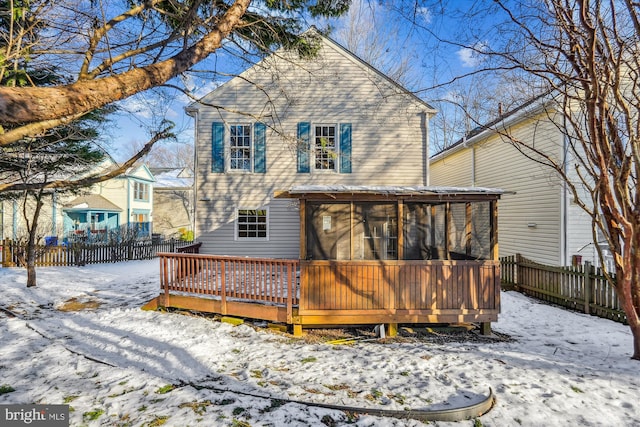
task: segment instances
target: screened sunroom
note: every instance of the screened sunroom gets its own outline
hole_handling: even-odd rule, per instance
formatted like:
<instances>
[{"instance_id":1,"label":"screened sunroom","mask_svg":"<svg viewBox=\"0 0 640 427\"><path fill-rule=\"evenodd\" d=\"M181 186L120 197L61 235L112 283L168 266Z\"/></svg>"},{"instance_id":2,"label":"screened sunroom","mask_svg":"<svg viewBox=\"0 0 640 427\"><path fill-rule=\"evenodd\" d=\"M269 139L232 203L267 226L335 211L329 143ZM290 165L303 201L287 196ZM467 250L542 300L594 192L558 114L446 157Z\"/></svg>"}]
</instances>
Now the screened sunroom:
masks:
<instances>
[{"instance_id":1,"label":"screened sunroom","mask_svg":"<svg viewBox=\"0 0 640 427\"><path fill-rule=\"evenodd\" d=\"M499 270L497 232L497 203L502 190L479 188L351 186L299 186L279 193L275 197L297 198L300 204L300 298L297 320L302 324L407 323L481 322L486 333L499 312Z\"/></svg>"}]
</instances>

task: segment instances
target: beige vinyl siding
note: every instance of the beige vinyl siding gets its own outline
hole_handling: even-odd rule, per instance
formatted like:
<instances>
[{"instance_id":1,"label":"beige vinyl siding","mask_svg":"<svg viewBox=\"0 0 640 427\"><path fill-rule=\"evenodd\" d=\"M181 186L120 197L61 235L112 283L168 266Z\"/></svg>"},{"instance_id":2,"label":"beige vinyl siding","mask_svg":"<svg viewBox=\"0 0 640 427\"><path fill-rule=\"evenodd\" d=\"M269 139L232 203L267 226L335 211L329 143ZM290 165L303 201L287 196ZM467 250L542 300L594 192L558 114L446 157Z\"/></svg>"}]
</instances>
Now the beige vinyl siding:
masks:
<instances>
[{"instance_id":1,"label":"beige vinyl siding","mask_svg":"<svg viewBox=\"0 0 640 427\"><path fill-rule=\"evenodd\" d=\"M601 264L597 257L597 250L593 240L591 217L575 202L574 196L567 190L566 210L567 208L567 258L566 263L570 264L572 255L581 255L583 263L588 261L596 265ZM579 198L590 206L591 196L589 192L580 182L575 166L578 162L569 159L568 164L567 173L574 184L579 194ZM570 154L572 157L576 154Z\"/></svg>"},{"instance_id":2,"label":"beige vinyl siding","mask_svg":"<svg viewBox=\"0 0 640 427\"><path fill-rule=\"evenodd\" d=\"M451 155L436 161L430 165L430 184L434 186L458 186L462 187L473 186L472 172L473 168L472 149L463 149Z\"/></svg>"},{"instance_id":3,"label":"beige vinyl siding","mask_svg":"<svg viewBox=\"0 0 640 427\"><path fill-rule=\"evenodd\" d=\"M499 247L501 255L510 255L518 253L539 262L555 265L561 262L562 225L561 208L562 185L559 179L552 170L529 159L512 145L496 137L495 143L485 145L480 143L476 149L476 181L479 186L500 187L506 191L516 193L504 195L499 203ZM562 137L555 126L547 120L533 120L522 124L513 132L513 136L524 141L533 141L536 147L546 152L561 153Z\"/></svg>"},{"instance_id":4,"label":"beige vinyl siding","mask_svg":"<svg viewBox=\"0 0 640 427\"><path fill-rule=\"evenodd\" d=\"M254 201L247 197L239 197L238 200L218 200L211 202L198 202L208 207L208 215L201 219L200 226L209 231L201 234L198 239L208 246L206 253L222 255L249 256L283 258L292 258L297 259L299 255L299 212L297 208L291 205L291 200L270 200L265 203ZM268 209L268 239L236 239L235 235L236 231L235 217L237 208L242 209Z\"/></svg>"},{"instance_id":5,"label":"beige vinyl siding","mask_svg":"<svg viewBox=\"0 0 640 427\"><path fill-rule=\"evenodd\" d=\"M294 185L323 184L367 185L423 185L426 181L426 140L425 105L412 100L372 71L365 71L362 66L326 43L319 60L305 63L303 67L293 67L289 61L277 57L269 59L205 97L204 102L226 106L225 111L202 107L198 110L197 121L196 238L203 243L202 251L207 253L298 258L299 253L299 212L291 207L292 201L273 200L274 192L287 189ZM311 173L297 173L297 126L299 122L328 125L350 123L352 127L351 152L352 173L314 170L311 157ZM232 171L212 174L212 122L225 122L225 165L228 165L228 124L253 123L259 119L267 125L266 142L266 174ZM269 241L251 243L234 240L234 215L236 207L269 207ZM231 111L241 111L250 115L236 114Z\"/></svg>"},{"instance_id":6,"label":"beige vinyl siding","mask_svg":"<svg viewBox=\"0 0 640 427\"><path fill-rule=\"evenodd\" d=\"M473 147L475 152L475 186L500 188L509 193L502 196L498 204L498 235L500 256L511 255L519 253L538 262L556 265L561 263L562 235L562 185L560 180L550 168L541 165L527 158L503 137L494 133L483 141L474 141ZM516 127L509 129L509 134L514 138L532 143L540 150L561 155L563 138L555 125L543 114L538 117L518 123ZM472 184L470 176L472 148L468 147L457 153L431 164L431 183L439 185L467 186ZM452 170L459 167L468 169L469 173Z\"/></svg>"},{"instance_id":7,"label":"beige vinyl siding","mask_svg":"<svg viewBox=\"0 0 640 427\"><path fill-rule=\"evenodd\" d=\"M591 217L581 208L577 204L573 202L571 197L569 196L567 209L569 221L567 223L567 257L566 264L570 264L572 255L580 255L582 258L582 262L588 261L595 265L599 265L599 261L597 258L597 251L593 241L591 226Z\"/></svg>"},{"instance_id":8,"label":"beige vinyl siding","mask_svg":"<svg viewBox=\"0 0 640 427\"><path fill-rule=\"evenodd\" d=\"M180 229L191 230L192 226L190 218L190 214L191 204L193 200L193 194L192 190L176 189L161 189L155 188L153 193L153 231L168 237L180 238Z\"/></svg>"}]
</instances>

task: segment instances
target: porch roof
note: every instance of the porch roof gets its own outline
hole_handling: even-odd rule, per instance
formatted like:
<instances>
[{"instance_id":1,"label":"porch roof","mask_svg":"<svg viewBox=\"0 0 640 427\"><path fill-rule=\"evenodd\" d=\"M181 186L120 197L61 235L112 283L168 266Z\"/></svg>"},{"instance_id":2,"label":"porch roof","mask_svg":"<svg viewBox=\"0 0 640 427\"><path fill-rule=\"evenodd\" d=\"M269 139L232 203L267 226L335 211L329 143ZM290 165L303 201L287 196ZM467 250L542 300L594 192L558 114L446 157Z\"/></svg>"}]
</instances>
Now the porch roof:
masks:
<instances>
[{"instance_id":1,"label":"porch roof","mask_svg":"<svg viewBox=\"0 0 640 427\"><path fill-rule=\"evenodd\" d=\"M102 196L95 194L90 194L86 195L80 196L64 205L64 210L85 211L89 210L100 211L107 211L120 212L123 210Z\"/></svg>"},{"instance_id":2,"label":"porch roof","mask_svg":"<svg viewBox=\"0 0 640 427\"><path fill-rule=\"evenodd\" d=\"M349 196L361 198L368 197L377 198L384 197L396 199L403 198L432 199L482 199L489 200L499 198L506 191L495 188L473 187L420 186L377 186L355 185L298 185L286 190L276 191L274 197L279 198L302 198L317 197L342 198Z\"/></svg>"}]
</instances>

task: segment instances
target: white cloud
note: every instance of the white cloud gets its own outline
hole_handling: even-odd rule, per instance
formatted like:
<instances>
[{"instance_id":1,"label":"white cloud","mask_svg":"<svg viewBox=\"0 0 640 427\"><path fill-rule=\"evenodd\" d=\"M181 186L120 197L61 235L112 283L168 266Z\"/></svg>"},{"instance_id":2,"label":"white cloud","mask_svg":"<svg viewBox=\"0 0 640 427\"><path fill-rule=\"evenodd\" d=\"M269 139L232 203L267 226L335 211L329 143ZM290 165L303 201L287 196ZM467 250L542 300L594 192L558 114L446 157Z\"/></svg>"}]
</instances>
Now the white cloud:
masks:
<instances>
[{"instance_id":1,"label":"white cloud","mask_svg":"<svg viewBox=\"0 0 640 427\"><path fill-rule=\"evenodd\" d=\"M429 8L425 7L417 7L415 11L416 17L418 17L422 19L425 24L429 24L431 22L432 18L432 14Z\"/></svg>"},{"instance_id":2,"label":"white cloud","mask_svg":"<svg viewBox=\"0 0 640 427\"><path fill-rule=\"evenodd\" d=\"M150 119L152 116L152 110L148 99L143 98L139 96L134 95L124 100L119 104L120 108L126 112L126 113L134 115L142 119Z\"/></svg>"},{"instance_id":3,"label":"white cloud","mask_svg":"<svg viewBox=\"0 0 640 427\"><path fill-rule=\"evenodd\" d=\"M474 50L467 48L462 48L456 52L457 55L461 62L464 67L475 67L478 63L478 58L474 54Z\"/></svg>"},{"instance_id":4,"label":"white cloud","mask_svg":"<svg viewBox=\"0 0 640 427\"><path fill-rule=\"evenodd\" d=\"M464 68L465 67L472 68L478 66L483 60L482 52L486 50L488 46L486 43L479 42L472 48L463 48L459 49L456 53Z\"/></svg>"}]
</instances>

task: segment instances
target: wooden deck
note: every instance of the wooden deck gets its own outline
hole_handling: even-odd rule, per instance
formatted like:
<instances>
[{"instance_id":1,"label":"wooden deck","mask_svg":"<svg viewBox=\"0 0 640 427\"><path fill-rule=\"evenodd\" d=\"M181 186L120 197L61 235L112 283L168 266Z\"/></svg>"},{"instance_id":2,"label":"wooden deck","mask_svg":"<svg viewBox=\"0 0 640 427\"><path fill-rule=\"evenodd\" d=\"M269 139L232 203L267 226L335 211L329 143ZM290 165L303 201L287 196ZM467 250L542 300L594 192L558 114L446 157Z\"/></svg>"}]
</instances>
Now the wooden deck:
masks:
<instances>
[{"instance_id":1,"label":"wooden deck","mask_svg":"<svg viewBox=\"0 0 640 427\"><path fill-rule=\"evenodd\" d=\"M301 261L301 275L302 281L299 310L299 322L304 325L318 324L401 323L491 322L497 320L499 309L500 286L499 261L453 261L431 260L424 261Z\"/></svg>"},{"instance_id":2,"label":"wooden deck","mask_svg":"<svg viewBox=\"0 0 640 427\"><path fill-rule=\"evenodd\" d=\"M497 320L500 304L500 262L495 260L479 261L456 261L440 260L418 261L308 261L250 258L194 254L160 253L159 258L161 271L160 280L161 294L147 308L160 306L195 310L286 323L299 331L301 327L321 325L478 322L487 323Z\"/></svg>"}]
</instances>

